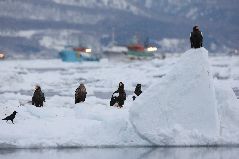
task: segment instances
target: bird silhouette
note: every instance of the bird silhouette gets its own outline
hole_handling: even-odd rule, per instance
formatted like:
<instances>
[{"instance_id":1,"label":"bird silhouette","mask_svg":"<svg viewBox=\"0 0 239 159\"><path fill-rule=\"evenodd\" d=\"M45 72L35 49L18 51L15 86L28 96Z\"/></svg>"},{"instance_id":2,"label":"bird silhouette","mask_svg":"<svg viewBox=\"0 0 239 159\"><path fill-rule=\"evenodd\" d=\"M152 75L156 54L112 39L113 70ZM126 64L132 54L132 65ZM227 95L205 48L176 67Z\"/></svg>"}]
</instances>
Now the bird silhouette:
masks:
<instances>
[{"instance_id":1,"label":"bird silhouette","mask_svg":"<svg viewBox=\"0 0 239 159\"><path fill-rule=\"evenodd\" d=\"M14 125L13 119L14 120L15 117L17 112L15 110L12 114L1 120L6 120L6 122L9 120L11 120Z\"/></svg>"}]
</instances>

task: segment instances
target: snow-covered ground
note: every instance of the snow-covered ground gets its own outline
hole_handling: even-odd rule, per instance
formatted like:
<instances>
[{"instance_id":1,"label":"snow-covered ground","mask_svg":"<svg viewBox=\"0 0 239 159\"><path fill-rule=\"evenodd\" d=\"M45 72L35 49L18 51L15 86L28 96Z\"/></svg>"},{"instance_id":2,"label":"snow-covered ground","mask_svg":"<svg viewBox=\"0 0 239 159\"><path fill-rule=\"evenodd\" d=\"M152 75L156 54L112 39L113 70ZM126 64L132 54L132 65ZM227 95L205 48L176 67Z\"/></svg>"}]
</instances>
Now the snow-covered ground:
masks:
<instances>
[{"instance_id":1,"label":"snow-covered ground","mask_svg":"<svg viewBox=\"0 0 239 159\"><path fill-rule=\"evenodd\" d=\"M171 57L164 60L155 59L150 61L137 61L112 63L105 60L99 62L71 63L65 63L59 60L26 60L0 61L0 117L3 118L16 110L18 113L15 120L15 125L0 120L0 147L36 147L99 146L141 146L162 145L191 145L206 144L210 145L219 144L239 144L239 125L236 126L239 120L239 104L232 89L236 90L239 86L239 62L238 57L212 57L209 59L210 67L205 66L207 71L210 71L210 76L199 77L206 71L199 72L201 65L207 64L207 57L203 56L192 56L194 52L191 50L181 58L175 57ZM157 115L158 107L154 113L149 113L145 122L141 118L142 126L139 122L135 123L135 114L140 113L137 109L137 103L150 99L146 95L151 93L151 96L155 96L160 99L157 95L158 92L150 92L153 86L165 82L165 78L174 81L177 85L176 75L180 76L180 79L189 80L178 84L176 89L174 86L168 87L170 91L182 89L181 94L183 98L186 90L193 84L196 90L201 88L195 86L197 82L208 82L214 86L201 94L193 92L190 92L194 95L203 96L197 100L198 104L194 106L192 101L186 103L187 104L191 102L193 107L197 107L197 109L189 110L184 107L181 111L181 117L175 118L179 125L172 127L172 131L161 131L160 126L154 129L150 126L155 125L152 119ZM128 96L124 107L121 109L109 106L110 96L116 89L121 80L125 85L126 92ZM46 102L43 108L37 108L31 105L30 101L33 93L33 89L36 84L40 84L46 97ZM85 84L88 92L86 102L74 105L74 92L81 82ZM137 83L141 83L143 92L142 96L133 103L131 96ZM194 110L195 117L187 118L183 115L188 114ZM169 93L164 102L172 105L175 100L169 103L170 95ZM196 106L206 103L199 99L205 99L209 105L202 105L202 110ZM200 121L198 113L207 112L203 114L201 124L196 123ZM193 129L199 126L200 131L193 130L193 134L186 129ZM213 115L209 120L205 127L203 125L207 117ZM154 111L151 101L148 101L149 105L148 109ZM184 64L192 65L192 69L188 66L183 68ZM142 125L151 121L153 125ZM180 97L175 91L174 97ZM142 128L151 128L144 132ZM159 132L159 137L150 135L158 135L154 132ZM183 122L184 118L192 121ZM209 136L205 135L207 132L211 132ZM140 106L141 111L146 109ZM195 75L195 77L190 78L190 75ZM192 71L185 73L187 69ZM178 112L174 110L174 116ZM208 112L206 106L210 107ZM172 119L170 123L176 122ZM186 138L188 141L181 141ZM178 74L174 70L179 70ZM197 99L195 96L191 99ZM166 89L164 85L162 89ZM210 135L214 135L212 139ZM176 137L183 137L179 139Z\"/></svg>"}]
</instances>

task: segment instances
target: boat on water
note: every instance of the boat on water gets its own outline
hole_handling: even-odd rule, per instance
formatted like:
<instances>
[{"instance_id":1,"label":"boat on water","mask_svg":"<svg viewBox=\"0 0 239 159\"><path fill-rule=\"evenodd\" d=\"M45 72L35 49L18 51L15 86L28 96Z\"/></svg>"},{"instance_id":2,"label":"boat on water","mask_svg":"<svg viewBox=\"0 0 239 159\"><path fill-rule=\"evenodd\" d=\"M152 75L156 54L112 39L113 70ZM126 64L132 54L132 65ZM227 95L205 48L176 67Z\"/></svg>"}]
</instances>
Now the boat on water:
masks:
<instances>
[{"instance_id":1,"label":"boat on water","mask_svg":"<svg viewBox=\"0 0 239 159\"><path fill-rule=\"evenodd\" d=\"M6 57L5 56L4 52L0 51L0 60L2 60Z\"/></svg>"},{"instance_id":2,"label":"boat on water","mask_svg":"<svg viewBox=\"0 0 239 159\"><path fill-rule=\"evenodd\" d=\"M157 52L157 47L151 42L150 38L147 38L145 42L143 43L145 44L141 44L139 41L137 36L135 35L132 39L132 40L131 44L127 46L128 50L127 55L130 59L151 59L155 57L155 52Z\"/></svg>"},{"instance_id":3,"label":"boat on water","mask_svg":"<svg viewBox=\"0 0 239 159\"><path fill-rule=\"evenodd\" d=\"M112 46L109 46L103 49L103 53L105 57L106 56L109 60L122 60L127 58L127 55L126 55L128 51L128 48L124 46L110 45Z\"/></svg>"},{"instance_id":4,"label":"boat on water","mask_svg":"<svg viewBox=\"0 0 239 159\"><path fill-rule=\"evenodd\" d=\"M77 47L75 48L68 48L63 50L59 52L60 58L63 60L61 61L70 62L75 62L92 61L99 61L99 57L96 57L98 56L92 54L92 49L83 47Z\"/></svg>"},{"instance_id":5,"label":"boat on water","mask_svg":"<svg viewBox=\"0 0 239 159\"><path fill-rule=\"evenodd\" d=\"M126 53L128 52L128 48L127 47L122 45L118 45L116 41L115 40L115 36L114 27L112 31L112 36L110 37L112 37L111 41L108 46L103 48L103 53L104 57L105 57L110 60L122 60L127 59Z\"/></svg>"},{"instance_id":6,"label":"boat on water","mask_svg":"<svg viewBox=\"0 0 239 159\"><path fill-rule=\"evenodd\" d=\"M105 56L110 60L117 60L134 59L147 59L152 58L156 55L154 54L157 50L157 48L155 47L144 47L143 45L139 44L132 44L127 46L120 46L112 45L111 47L107 47L103 52L104 56Z\"/></svg>"},{"instance_id":7,"label":"boat on water","mask_svg":"<svg viewBox=\"0 0 239 159\"><path fill-rule=\"evenodd\" d=\"M157 50L157 48L155 47L144 47L143 45L139 44L132 44L128 46L128 50L127 55L130 59L144 59L153 58L154 56L154 52L158 51Z\"/></svg>"}]
</instances>

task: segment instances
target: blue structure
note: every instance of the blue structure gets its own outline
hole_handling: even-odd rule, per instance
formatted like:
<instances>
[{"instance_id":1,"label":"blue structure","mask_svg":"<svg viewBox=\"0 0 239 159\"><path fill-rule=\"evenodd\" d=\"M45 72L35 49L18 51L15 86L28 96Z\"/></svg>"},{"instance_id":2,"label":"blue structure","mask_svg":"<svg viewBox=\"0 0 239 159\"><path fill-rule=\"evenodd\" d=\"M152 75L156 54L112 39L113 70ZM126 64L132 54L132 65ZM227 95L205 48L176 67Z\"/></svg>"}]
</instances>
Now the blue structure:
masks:
<instances>
[{"instance_id":1,"label":"blue structure","mask_svg":"<svg viewBox=\"0 0 239 159\"><path fill-rule=\"evenodd\" d=\"M62 61L69 62L77 62L78 60L77 55L76 57L76 52L72 50L64 50L60 52L59 55L62 60Z\"/></svg>"},{"instance_id":2,"label":"blue structure","mask_svg":"<svg viewBox=\"0 0 239 159\"><path fill-rule=\"evenodd\" d=\"M59 54L59 55L62 60L62 61L67 62L75 62L90 61L99 61L99 58L95 56L91 55L87 56L85 56L82 54L80 54L73 50L62 50Z\"/></svg>"}]
</instances>

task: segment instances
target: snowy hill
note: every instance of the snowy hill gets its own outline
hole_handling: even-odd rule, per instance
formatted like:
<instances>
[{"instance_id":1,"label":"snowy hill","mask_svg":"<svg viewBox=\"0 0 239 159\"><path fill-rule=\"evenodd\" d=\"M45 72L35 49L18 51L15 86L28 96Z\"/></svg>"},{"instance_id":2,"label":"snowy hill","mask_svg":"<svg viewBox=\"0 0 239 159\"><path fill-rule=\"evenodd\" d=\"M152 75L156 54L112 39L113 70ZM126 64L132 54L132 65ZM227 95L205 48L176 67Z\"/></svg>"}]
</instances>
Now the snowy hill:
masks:
<instances>
[{"instance_id":1,"label":"snowy hill","mask_svg":"<svg viewBox=\"0 0 239 159\"><path fill-rule=\"evenodd\" d=\"M131 108L130 115L131 120L138 133L145 138L151 143L157 145L202 145L225 144L229 142L233 142L232 138L239 135L238 134L239 127L235 124L239 119L239 117L236 115L239 111L237 98L229 86L219 87L214 84L206 50L202 48L196 50L192 49L183 54L181 58L171 71L160 81L152 85L144 94L144 96L140 96ZM236 111L234 114L232 110Z\"/></svg>"},{"instance_id":2,"label":"snowy hill","mask_svg":"<svg viewBox=\"0 0 239 159\"><path fill-rule=\"evenodd\" d=\"M206 42L205 43L206 47L213 51L217 51L227 47L237 48L238 40L238 36L233 33L238 32L238 5L237 0L207 0L202 2L198 0L193 1L187 0L179 0L175 1L167 0L156 1L150 0L83 0L43 0L39 1L29 0L6 0L0 2L0 50L5 50L11 54L15 53L20 54L30 53L34 55L38 53L43 53L51 57L57 53L56 46L49 48L39 42L44 38L49 37L55 41L59 40L58 34L67 30L80 32L76 35L82 34L93 37L97 37L98 43L105 44L109 41L112 29L115 29L117 41L121 44L128 43L130 38L137 33L140 37L141 41L144 41L146 37L151 37L157 40L168 39L175 39L188 41L188 36L194 24L199 24L204 32ZM36 31L30 38L23 35L19 37L19 31L30 31ZM185 51L188 47L179 43L180 48L179 52ZM65 37L71 38L72 34L70 33ZM68 42L63 41L65 45Z\"/></svg>"}]
</instances>

